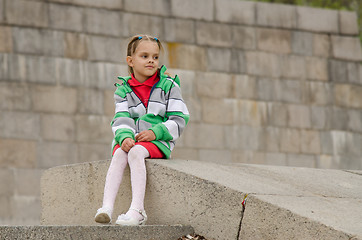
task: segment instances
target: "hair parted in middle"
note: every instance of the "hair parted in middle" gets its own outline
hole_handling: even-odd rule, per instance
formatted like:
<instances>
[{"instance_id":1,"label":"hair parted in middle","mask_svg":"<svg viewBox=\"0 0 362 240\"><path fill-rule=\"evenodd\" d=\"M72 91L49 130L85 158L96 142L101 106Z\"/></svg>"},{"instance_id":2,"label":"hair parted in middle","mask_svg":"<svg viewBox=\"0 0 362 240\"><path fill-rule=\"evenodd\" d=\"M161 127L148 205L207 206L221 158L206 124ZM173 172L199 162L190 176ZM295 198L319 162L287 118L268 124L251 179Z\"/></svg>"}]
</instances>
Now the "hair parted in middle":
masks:
<instances>
[{"instance_id":1,"label":"hair parted in middle","mask_svg":"<svg viewBox=\"0 0 362 240\"><path fill-rule=\"evenodd\" d=\"M127 51L127 56L132 56L135 52L137 48L141 41L152 41L156 42L161 52L163 49L162 44L158 38L147 35L136 35L134 36L133 36L128 44ZM128 70L130 74L133 74L133 68L129 66L128 65Z\"/></svg>"}]
</instances>

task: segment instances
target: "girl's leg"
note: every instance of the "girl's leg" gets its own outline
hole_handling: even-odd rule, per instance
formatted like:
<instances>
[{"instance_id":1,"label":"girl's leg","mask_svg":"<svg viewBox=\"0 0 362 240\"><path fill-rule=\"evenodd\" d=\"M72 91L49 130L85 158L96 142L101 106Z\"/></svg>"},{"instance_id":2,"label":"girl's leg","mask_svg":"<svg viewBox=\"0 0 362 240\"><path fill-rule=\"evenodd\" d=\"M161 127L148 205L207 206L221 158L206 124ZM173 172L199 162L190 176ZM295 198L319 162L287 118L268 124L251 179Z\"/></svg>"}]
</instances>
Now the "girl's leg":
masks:
<instances>
[{"instance_id":1,"label":"girl's leg","mask_svg":"<svg viewBox=\"0 0 362 240\"><path fill-rule=\"evenodd\" d=\"M114 204L119 188L120 184L121 183L124 171L127 165L128 157L126 152L125 152L120 148L118 148L114 154L110 165L107 173L104 191L103 203L102 208L108 209L112 212L113 212Z\"/></svg>"},{"instance_id":2,"label":"girl's leg","mask_svg":"<svg viewBox=\"0 0 362 240\"><path fill-rule=\"evenodd\" d=\"M144 210L144 201L146 185L146 173L145 158L149 157L149 153L147 149L140 145L136 145L129 151L128 156L128 162L130 169L131 174L132 196L132 200L130 208L126 214L126 216L139 220L142 220L144 217L138 212L133 209Z\"/></svg>"}]
</instances>

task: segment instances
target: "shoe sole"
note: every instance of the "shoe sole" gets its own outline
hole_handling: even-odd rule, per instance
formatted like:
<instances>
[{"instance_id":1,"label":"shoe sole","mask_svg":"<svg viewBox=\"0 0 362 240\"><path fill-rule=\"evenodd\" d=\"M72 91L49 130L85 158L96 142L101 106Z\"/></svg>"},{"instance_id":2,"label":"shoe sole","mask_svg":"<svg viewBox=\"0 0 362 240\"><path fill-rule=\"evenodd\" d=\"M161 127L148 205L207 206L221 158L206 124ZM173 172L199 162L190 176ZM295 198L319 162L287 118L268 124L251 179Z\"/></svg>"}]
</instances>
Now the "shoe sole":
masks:
<instances>
[{"instance_id":1,"label":"shoe sole","mask_svg":"<svg viewBox=\"0 0 362 240\"><path fill-rule=\"evenodd\" d=\"M111 220L109 216L107 216L109 215L105 213L101 213L99 214L95 217L95 221L99 223L110 223Z\"/></svg>"}]
</instances>

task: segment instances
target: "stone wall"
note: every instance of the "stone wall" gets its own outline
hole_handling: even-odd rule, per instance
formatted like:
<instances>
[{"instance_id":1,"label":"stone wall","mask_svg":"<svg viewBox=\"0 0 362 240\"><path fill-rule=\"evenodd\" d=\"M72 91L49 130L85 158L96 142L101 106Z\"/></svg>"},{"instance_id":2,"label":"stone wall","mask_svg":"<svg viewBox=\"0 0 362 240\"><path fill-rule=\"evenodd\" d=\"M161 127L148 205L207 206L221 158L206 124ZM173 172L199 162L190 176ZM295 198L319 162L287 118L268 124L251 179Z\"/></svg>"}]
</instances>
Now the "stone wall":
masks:
<instances>
[{"instance_id":1,"label":"stone wall","mask_svg":"<svg viewBox=\"0 0 362 240\"><path fill-rule=\"evenodd\" d=\"M179 158L225 163L236 162L309 167L362 169L362 56L356 14L349 12L232 0L6 0L0 0L0 224L38 224L40 217L40 177L44 169L59 165L99 160L110 158L110 144L112 135L109 124L114 114L113 85L117 75L126 75L125 50L128 38L134 34L145 33L155 35L163 41L165 49L164 62L171 73L180 75L183 94L191 113L191 120L172 156Z\"/></svg>"}]
</instances>

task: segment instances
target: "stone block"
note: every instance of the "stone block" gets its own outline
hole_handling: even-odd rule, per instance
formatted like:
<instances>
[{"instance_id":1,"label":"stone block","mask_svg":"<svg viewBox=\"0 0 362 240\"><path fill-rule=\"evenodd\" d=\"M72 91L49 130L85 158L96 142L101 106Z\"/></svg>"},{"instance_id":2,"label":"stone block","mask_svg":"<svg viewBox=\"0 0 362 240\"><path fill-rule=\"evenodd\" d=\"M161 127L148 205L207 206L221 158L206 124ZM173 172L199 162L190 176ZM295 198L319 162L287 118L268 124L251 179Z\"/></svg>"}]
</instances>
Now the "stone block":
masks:
<instances>
[{"instance_id":1,"label":"stone block","mask_svg":"<svg viewBox=\"0 0 362 240\"><path fill-rule=\"evenodd\" d=\"M189 123L184 133L183 134L185 147L188 147L198 149L202 148L203 149L224 149L227 145L224 140L226 132L224 126L220 125L209 124L201 123L203 124L195 123Z\"/></svg>"},{"instance_id":2,"label":"stone block","mask_svg":"<svg viewBox=\"0 0 362 240\"><path fill-rule=\"evenodd\" d=\"M313 54L313 34L309 32L292 31L292 44L291 42L292 47L292 52L295 54L301 55L312 56Z\"/></svg>"},{"instance_id":3,"label":"stone block","mask_svg":"<svg viewBox=\"0 0 362 240\"><path fill-rule=\"evenodd\" d=\"M309 128L311 127L311 123L310 110L308 106L304 105L289 105L287 106L288 116L288 125L289 127L298 128Z\"/></svg>"},{"instance_id":4,"label":"stone block","mask_svg":"<svg viewBox=\"0 0 362 240\"><path fill-rule=\"evenodd\" d=\"M349 118L348 112L346 108L341 108L333 106L331 110L332 112L331 117L332 115L331 123L332 125L332 129L343 130L347 131L348 129L348 116Z\"/></svg>"},{"instance_id":5,"label":"stone block","mask_svg":"<svg viewBox=\"0 0 362 240\"><path fill-rule=\"evenodd\" d=\"M136 12L141 13L148 14L152 13L152 15L157 15L166 17L170 15L171 9L171 2L167 0L153 0L149 1L137 0L125 0L124 3L124 10L128 12Z\"/></svg>"},{"instance_id":6,"label":"stone block","mask_svg":"<svg viewBox=\"0 0 362 240\"><path fill-rule=\"evenodd\" d=\"M265 142L263 138L264 137L263 133L262 128L253 126L249 126L245 125L239 126L233 125L235 126L229 126L225 127L225 132L227 137L223 140L228 149L235 150L240 151L238 150L249 151L256 151L265 149ZM246 162L250 162L253 156L249 156Z\"/></svg>"},{"instance_id":7,"label":"stone block","mask_svg":"<svg viewBox=\"0 0 362 240\"><path fill-rule=\"evenodd\" d=\"M244 50L239 50L235 51L232 51L232 55L231 70L234 73L245 73L247 72L246 68L247 64Z\"/></svg>"},{"instance_id":8,"label":"stone block","mask_svg":"<svg viewBox=\"0 0 362 240\"><path fill-rule=\"evenodd\" d=\"M287 164L287 155L282 153L266 153L266 157L265 155L266 160L266 164L270 165L279 166L286 166Z\"/></svg>"},{"instance_id":9,"label":"stone block","mask_svg":"<svg viewBox=\"0 0 362 240\"><path fill-rule=\"evenodd\" d=\"M287 107L288 105L286 104L274 102L269 102L268 105L268 116L269 124L272 126L282 127L286 127L288 123L288 111Z\"/></svg>"},{"instance_id":10,"label":"stone block","mask_svg":"<svg viewBox=\"0 0 362 240\"><path fill-rule=\"evenodd\" d=\"M63 32L47 30L48 29L28 28L23 28L13 27L13 51L16 53L34 54L38 55L55 56L64 56L64 34ZM33 41L29 41L30 38Z\"/></svg>"},{"instance_id":11,"label":"stone block","mask_svg":"<svg viewBox=\"0 0 362 240\"><path fill-rule=\"evenodd\" d=\"M62 142L74 141L75 139L75 132L76 132L74 119L72 116L52 114L43 114L41 118L41 134L43 139L45 140L64 141Z\"/></svg>"},{"instance_id":12,"label":"stone block","mask_svg":"<svg viewBox=\"0 0 362 240\"><path fill-rule=\"evenodd\" d=\"M44 170L36 169L14 169L15 181L15 194L18 196L32 196L36 197L40 196L40 181L43 171Z\"/></svg>"},{"instance_id":13,"label":"stone block","mask_svg":"<svg viewBox=\"0 0 362 240\"><path fill-rule=\"evenodd\" d=\"M350 11L339 11L339 25L340 33L348 35L357 35L359 34L358 19L356 12Z\"/></svg>"},{"instance_id":14,"label":"stone block","mask_svg":"<svg viewBox=\"0 0 362 240\"><path fill-rule=\"evenodd\" d=\"M270 152L279 152L280 150L280 132L279 128L269 126L263 130L264 137L265 141L265 151ZM266 157L267 162L269 161L268 157L267 159ZM271 158L270 161L272 161Z\"/></svg>"},{"instance_id":15,"label":"stone block","mask_svg":"<svg viewBox=\"0 0 362 240\"><path fill-rule=\"evenodd\" d=\"M84 80L82 84L83 87L95 88L99 88L101 84L102 85L104 86L105 74L105 64L101 62L93 61L85 61L83 62L84 72ZM112 86L114 83L113 81Z\"/></svg>"},{"instance_id":16,"label":"stone block","mask_svg":"<svg viewBox=\"0 0 362 240\"><path fill-rule=\"evenodd\" d=\"M250 25L254 25L255 21L255 3L253 2L244 1L224 0L216 0L215 3L215 20L217 21L229 23L243 24Z\"/></svg>"},{"instance_id":17,"label":"stone block","mask_svg":"<svg viewBox=\"0 0 362 240\"><path fill-rule=\"evenodd\" d=\"M103 92L97 89L94 89L85 88L78 90L78 112L82 114L89 114L102 115L103 113L104 100L103 97Z\"/></svg>"},{"instance_id":18,"label":"stone block","mask_svg":"<svg viewBox=\"0 0 362 240\"><path fill-rule=\"evenodd\" d=\"M236 103L238 103L237 108L235 111L235 118L237 122L238 123L242 125L255 126L262 126L266 125L268 119L267 112L267 106L265 102L255 101L244 100L240 100Z\"/></svg>"},{"instance_id":19,"label":"stone block","mask_svg":"<svg viewBox=\"0 0 362 240\"><path fill-rule=\"evenodd\" d=\"M104 90L103 93L103 97L104 101L103 104L104 114L107 116L113 117L115 113L115 108L114 95L114 91L112 90Z\"/></svg>"},{"instance_id":20,"label":"stone block","mask_svg":"<svg viewBox=\"0 0 362 240\"><path fill-rule=\"evenodd\" d=\"M321 150L322 154L331 155L335 154L334 153L334 147L332 135L331 131L321 131L320 134L321 146Z\"/></svg>"},{"instance_id":21,"label":"stone block","mask_svg":"<svg viewBox=\"0 0 362 240\"><path fill-rule=\"evenodd\" d=\"M78 142L89 143L101 143L110 144L113 138L113 135L111 130L110 123L113 117L108 117L92 115L78 115L76 118L76 128L77 130L76 139Z\"/></svg>"},{"instance_id":22,"label":"stone block","mask_svg":"<svg viewBox=\"0 0 362 240\"><path fill-rule=\"evenodd\" d=\"M3 69L5 69L5 79L7 79L11 80L15 82L24 81L26 81L27 76L26 69L26 56L22 55L18 55L8 54L4 59L4 61L6 61L5 65Z\"/></svg>"},{"instance_id":23,"label":"stone block","mask_svg":"<svg viewBox=\"0 0 362 240\"><path fill-rule=\"evenodd\" d=\"M361 112L358 108L357 110L348 110L348 125L349 129L353 132L357 132L362 133L362 110Z\"/></svg>"},{"instance_id":24,"label":"stone block","mask_svg":"<svg viewBox=\"0 0 362 240\"><path fill-rule=\"evenodd\" d=\"M342 84L335 84L334 87L334 96L335 104L338 106L352 108L362 108L362 86L357 86Z\"/></svg>"},{"instance_id":25,"label":"stone block","mask_svg":"<svg viewBox=\"0 0 362 240\"><path fill-rule=\"evenodd\" d=\"M234 26L232 27L233 41L233 47L244 49L252 50L256 49L256 37L255 28L242 26Z\"/></svg>"},{"instance_id":26,"label":"stone block","mask_svg":"<svg viewBox=\"0 0 362 240\"><path fill-rule=\"evenodd\" d=\"M304 82L303 81L293 80L275 80L274 92L273 94L275 99L278 101L290 103L301 103L305 102L305 96L307 92L307 90Z\"/></svg>"},{"instance_id":27,"label":"stone block","mask_svg":"<svg viewBox=\"0 0 362 240\"><path fill-rule=\"evenodd\" d=\"M111 144L111 139L109 143L110 144L104 144L86 143L82 143L78 144L78 157L77 162L82 163L82 162L86 162L99 161L100 159L104 160L107 159L111 159L112 155Z\"/></svg>"},{"instance_id":28,"label":"stone block","mask_svg":"<svg viewBox=\"0 0 362 240\"><path fill-rule=\"evenodd\" d=\"M9 79L9 71L8 62L9 54L4 53L0 53L0 80Z\"/></svg>"},{"instance_id":29,"label":"stone block","mask_svg":"<svg viewBox=\"0 0 362 240\"><path fill-rule=\"evenodd\" d=\"M316 166L316 158L314 155L302 154L287 154L287 160L288 166L310 168L315 168Z\"/></svg>"},{"instance_id":30,"label":"stone block","mask_svg":"<svg viewBox=\"0 0 362 240\"><path fill-rule=\"evenodd\" d=\"M235 108L237 103L235 100L229 99L223 99L205 98L201 98L202 114L202 121L206 123L213 124L230 125L234 123L234 116Z\"/></svg>"},{"instance_id":31,"label":"stone block","mask_svg":"<svg viewBox=\"0 0 362 240\"><path fill-rule=\"evenodd\" d=\"M12 200L10 196L0 196L0 224L3 225L9 225L10 219L12 215L11 203L11 199Z\"/></svg>"},{"instance_id":32,"label":"stone block","mask_svg":"<svg viewBox=\"0 0 362 240\"><path fill-rule=\"evenodd\" d=\"M48 0L51 2L56 2L61 3L72 4L90 7L104 8L109 9L114 9L118 10L123 8L122 0L101 0L103 1L95 0Z\"/></svg>"},{"instance_id":33,"label":"stone block","mask_svg":"<svg viewBox=\"0 0 362 240\"><path fill-rule=\"evenodd\" d=\"M121 15L119 11L113 11L102 9L91 8L87 8L85 11L85 31L88 33L107 35L111 36L120 37L122 34L122 19Z\"/></svg>"},{"instance_id":34,"label":"stone block","mask_svg":"<svg viewBox=\"0 0 362 240\"><path fill-rule=\"evenodd\" d=\"M331 37L332 47L332 55L334 58L353 61L361 61L362 59L362 52L361 45L360 41L358 37L347 37L337 36L333 36Z\"/></svg>"},{"instance_id":35,"label":"stone block","mask_svg":"<svg viewBox=\"0 0 362 240\"><path fill-rule=\"evenodd\" d=\"M203 45L219 47L233 47L232 30L231 25L209 22L197 22L196 25L196 43L200 45Z\"/></svg>"},{"instance_id":36,"label":"stone block","mask_svg":"<svg viewBox=\"0 0 362 240\"><path fill-rule=\"evenodd\" d=\"M321 153L320 140L319 135L319 131L306 130L302 130L300 133L300 140L301 152L305 154L319 154Z\"/></svg>"},{"instance_id":37,"label":"stone block","mask_svg":"<svg viewBox=\"0 0 362 240\"><path fill-rule=\"evenodd\" d=\"M63 86L69 87L78 86L83 86L83 84L85 80L85 70L84 65L85 65L83 61L76 60L64 58L56 58L55 61L56 68L56 72L55 76L57 83L58 83Z\"/></svg>"},{"instance_id":38,"label":"stone block","mask_svg":"<svg viewBox=\"0 0 362 240\"><path fill-rule=\"evenodd\" d=\"M264 51L277 53L282 54L289 54L291 51L291 35L290 31L284 30L274 29L262 28L258 28L256 31L258 49Z\"/></svg>"},{"instance_id":39,"label":"stone block","mask_svg":"<svg viewBox=\"0 0 362 240\"><path fill-rule=\"evenodd\" d=\"M334 82L343 83L347 83L348 81L348 64L346 61L336 60L329 60L328 66L329 68L329 76L331 81Z\"/></svg>"},{"instance_id":40,"label":"stone block","mask_svg":"<svg viewBox=\"0 0 362 240\"><path fill-rule=\"evenodd\" d=\"M307 78L309 79L323 81L328 81L328 64L327 59L323 58L312 57L308 57L305 59L307 74Z\"/></svg>"},{"instance_id":41,"label":"stone block","mask_svg":"<svg viewBox=\"0 0 362 240\"><path fill-rule=\"evenodd\" d=\"M176 43L169 43L167 44L169 56L168 63L169 61L169 67L174 68L186 69L191 70L205 71L206 69L207 58L207 54L205 49L194 45L188 45Z\"/></svg>"},{"instance_id":42,"label":"stone block","mask_svg":"<svg viewBox=\"0 0 362 240\"><path fill-rule=\"evenodd\" d=\"M292 55L284 55L282 56L281 57L281 66L283 66L281 69L281 77L291 79L305 79L306 77L306 67L305 58L300 56Z\"/></svg>"},{"instance_id":43,"label":"stone block","mask_svg":"<svg viewBox=\"0 0 362 240\"><path fill-rule=\"evenodd\" d=\"M55 85L56 83L56 78L54 77L56 72L55 63L55 58L54 58L43 56L37 57L39 56L25 56L26 64L26 80L30 82L37 83Z\"/></svg>"},{"instance_id":44,"label":"stone block","mask_svg":"<svg viewBox=\"0 0 362 240\"><path fill-rule=\"evenodd\" d=\"M111 90L115 91L115 88L114 83L119 82L121 81L116 78L119 76L125 76L129 75L128 70L128 66L126 65L121 64L117 63L100 63L102 67L100 68L104 70L104 75L103 77L98 79L98 88L107 90Z\"/></svg>"},{"instance_id":45,"label":"stone block","mask_svg":"<svg viewBox=\"0 0 362 240\"><path fill-rule=\"evenodd\" d=\"M49 19L48 10L48 4L44 2L35 1L13 0L6 0L5 5L6 9L5 10L6 22L10 24L18 25L22 25L36 27L47 27ZM28 39L30 38L25 38Z\"/></svg>"},{"instance_id":46,"label":"stone block","mask_svg":"<svg viewBox=\"0 0 362 240\"><path fill-rule=\"evenodd\" d=\"M357 62L347 62L347 71L348 81L349 83L362 85L362 76L360 76L359 69L360 66L362 66L362 64Z\"/></svg>"},{"instance_id":47,"label":"stone block","mask_svg":"<svg viewBox=\"0 0 362 240\"><path fill-rule=\"evenodd\" d=\"M311 106L310 108L311 114L311 124L313 129L323 130L327 130L331 128L332 118L332 112L330 108L326 107L315 106Z\"/></svg>"},{"instance_id":48,"label":"stone block","mask_svg":"<svg viewBox=\"0 0 362 240\"><path fill-rule=\"evenodd\" d=\"M338 11L334 10L321 9L308 7L297 7L297 29L315 32L334 33L339 33Z\"/></svg>"},{"instance_id":49,"label":"stone block","mask_svg":"<svg viewBox=\"0 0 362 240\"><path fill-rule=\"evenodd\" d=\"M77 7L69 5L51 4L49 4L49 9L50 27L54 29L66 30L80 32L83 30L84 8Z\"/></svg>"},{"instance_id":50,"label":"stone block","mask_svg":"<svg viewBox=\"0 0 362 240\"><path fill-rule=\"evenodd\" d=\"M67 31L64 35L64 56L67 58L77 59L81 59L86 60L88 57L88 39L87 35L68 32Z\"/></svg>"},{"instance_id":51,"label":"stone block","mask_svg":"<svg viewBox=\"0 0 362 240\"><path fill-rule=\"evenodd\" d=\"M214 5L213 1L205 0L194 1L192 0L171 0L171 12L172 16L179 18L185 18L210 21L214 20Z\"/></svg>"},{"instance_id":52,"label":"stone block","mask_svg":"<svg viewBox=\"0 0 362 240\"><path fill-rule=\"evenodd\" d=\"M32 94L33 110L37 112L61 113L72 114L76 113L77 107L77 90L73 88L61 87L56 87L40 86L40 85L32 88ZM51 101L48 100L51 99Z\"/></svg>"},{"instance_id":53,"label":"stone block","mask_svg":"<svg viewBox=\"0 0 362 240\"><path fill-rule=\"evenodd\" d=\"M38 156L36 166L40 169L45 169L53 167L62 165L71 164L78 162L78 157L77 153L78 149L78 146L72 142L45 141L38 144L38 150L40 154Z\"/></svg>"},{"instance_id":54,"label":"stone block","mask_svg":"<svg viewBox=\"0 0 362 240\"><path fill-rule=\"evenodd\" d=\"M331 45L330 36L326 34L314 34L313 37L313 54L314 56L325 57L329 57L330 55L331 49Z\"/></svg>"},{"instance_id":55,"label":"stone block","mask_svg":"<svg viewBox=\"0 0 362 240\"><path fill-rule=\"evenodd\" d=\"M2 111L0 121L0 136L10 138L20 138L30 140L38 140L40 135L40 118L39 114L31 112Z\"/></svg>"},{"instance_id":56,"label":"stone block","mask_svg":"<svg viewBox=\"0 0 362 240\"><path fill-rule=\"evenodd\" d=\"M164 36L164 40L168 42L173 42L188 43L190 44L195 43L196 39L194 34L195 30L195 22L191 20L185 19L181 19L165 18L164 21L164 28L165 26L164 32L165 32Z\"/></svg>"},{"instance_id":57,"label":"stone block","mask_svg":"<svg viewBox=\"0 0 362 240\"><path fill-rule=\"evenodd\" d=\"M297 19L296 8L295 6L280 4L262 3L258 2L256 5L257 17L257 24L261 26L266 26L270 27L294 29L297 25Z\"/></svg>"},{"instance_id":58,"label":"stone block","mask_svg":"<svg viewBox=\"0 0 362 240\"><path fill-rule=\"evenodd\" d=\"M246 52L245 57L246 55L246 70L248 74L250 74L259 76L276 77L280 77L281 73L280 58L278 55L272 53L258 52Z\"/></svg>"},{"instance_id":59,"label":"stone block","mask_svg":"<svg viewBox=\"0 0 362 240\"><path fill-rule=\"evenodd\" d=\"M0 167L11 168L31 168L35 167L35 164L37 156L37 145L35 141L28 140L6 139L0 139Z\"/></svg>"},{"instance_id":60,"label":"stone block","mask_svg":"<svg viewBox=\"0 0 362 240\"><path fill-rule=\"evenodd\" d=\"M199 151L199 161L206 162L222 163L225 164L232 163L232 158L231 151L227 150L215 150L209 149L205 150L201 149Z\"/></svg>"},{"instance_id":61,"label":"stone block","mask_svg":"<svg viewBox=\"0 0 362 240\"><path fill-rule=\"evenodd\" d=\"M333 131L331 132L334 149L334 155L342 156L347 157L347 158L343 160L347 160L348 157L359 157L361 153L362 149L358 146L361 146L362 142L362 135L344 131Z\"/></svg>"},{"instance_id":62,"label":"stone block","mask_svg":"<svg viewBox=\"0 0 362 240\"><path fill-rule=\"evenodd\" d=\"M197 149L189 148L177 147L172 151L172 155L171 153L173 159L192 159L199 160L199 150Z\"/></svg>"},{"instance_id":63,"label":"stone block","mask_svg":"<svg viewBox=\"0 0 362 240\"><path fill-rule=\"evenodd\" d=\"M5 20L5 12L4 11L0 11L0 23L3 23ZM2 10L3 9L5 8L4 5L5 0L0 0L0 4Z\"/></svg>"},{"instance_id":64,"label":"stone block","mask_svg":"<svg viewBox=\"0 0 362 240\"><path fill-rule=\"evenodd\" d=\"M337 166L334 161L332 156L330 155L319 155L317 158L317 168L328 169L337 168Z\"/></svg>"},{"instance_id":65,"label":"stone block","mask_svg":"<svg viewBox=\"0 0 362 240\"><path fill-rule=\"evenodd\" d=\"M123 37L129 37L140 33L149 35L154 36L162 40L165 36L163 23L164 24L163 18L158 16L151 16L143 14L128 13L124 13L122 19L123 25L120 30L122 31Z\"/></svg>"},{"instance_id":66,"label":"stone block","mask_svg":"<svg viewBox=\"0 0 362 240\"><path fill-rule=\"evenodd\" d=\"M37 224L35 223L36 221L39 225L39 221L41 213L41 202L39 197L27 196L15 196L12 200L12 206L11 206L14 218L14 220L19 221L17 222L22 222L22 224L26 225Z\"/></svg>"},{"instance_id":67,"label":"stone block","mask_svg":"<svg viewBox=\"0 0 362 240\"><path fill-rule=\"evenodd\" d=\"M239 75L232 75L232 94L231 96L238 99L256 99L257 97L257 82L256 78L248 75L243 75L237 74Z\"/></svg>"},{"instance_id":68,"label":"stone block","mask_svg":"<svg viewBox=\"0 0 362 240\"><path fill-rule=\"evenodd\" d=\"M0 82L0 109L5 110L21 110L26 111L30 109L31 109L30 93L27 87L16 83Z\"/></svg>"},{"instance_id":69,"label":"stone block","mask_svg":"<svg viewBox=\"0 0 362 240\"><path fill-rule=\"evenodd\" d=\"M126 56L125 52L121 48L121 42L118 38L114 38L99 36L90 36L89 35L87 44L88 46L88 59L92 61L118 62ZM108 46L113 46L111 47Z\"/></svg>"},{"instance_id":70,"label":"stone block","mask_svg":"<svg viewBox=\"0 0 362 240\"><path fill-rule=\"evenodd\" d=\"M0 26L0 52L11 52L13 51L12 36L12 31L10 27L4 26Z\"/></svg>"},{"instance_id":71,"label":"stone block","mask_svg":"<svg viewBox=\"0 0 362 240\"><path fill-rule=\"evenodd\" d=\"M0 195L1 197L8 196L12 196L15 192L15 181L14 170L12 169L0 168Z\"/></svg>"},{"instance_id":72,"label":"stone block","mask_svg":"<svg viewBox=\"0 0 362 240\"><path fill-rule=\"evenodd\" d=\"M197 73L195 81L196 85L196 88L197 96L204 97L212 98L219 101L222 101L223 98L227 98L231 96L232 92L232 75L212 72L199 72L201 73ZM217 88L214 86L218 86Z\"/></svg>"},{"instance_id":73,"label":"stone block","mask_svg":"<svg viewBox=\"0 0 362 240\"><path fill-rule=\"evenodd\" d=\"M276 95L275 97L276 87L278 80L274 79L266 78L258 78L257 81L257 99L264 101L276 101Z\"/></svg>"},{"instance_id":74,"label":"stone block","mask_svg":"<svg viewBox=\"0 0 362 240\"><path fill-rule=\"evenodd\" d=\"M232 50L227 48L207 48L207 71L215 71L226 72L230 72L231 66L231 60Z\"/></svg>"}]
</instances>

